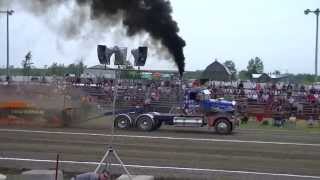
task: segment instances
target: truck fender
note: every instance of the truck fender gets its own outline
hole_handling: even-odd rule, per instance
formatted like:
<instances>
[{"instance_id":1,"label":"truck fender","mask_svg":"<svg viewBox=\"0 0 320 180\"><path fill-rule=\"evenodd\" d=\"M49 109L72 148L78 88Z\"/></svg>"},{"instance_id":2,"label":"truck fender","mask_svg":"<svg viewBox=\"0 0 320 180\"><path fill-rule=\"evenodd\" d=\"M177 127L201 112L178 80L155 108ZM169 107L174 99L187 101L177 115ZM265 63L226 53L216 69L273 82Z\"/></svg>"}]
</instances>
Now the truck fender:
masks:
<instances>
[{"instance_id":1,"label":"truck fender","mask_svg":"<svg viewBox=\"0 0 320 180\"><path fill-rule=\"evenodd\" d=\"M220 115L208 115L207 118L207 123L209 127L214 127L216 123L219 119L224 119L228 121L232 124L230 121L230 117L226 115L222 114L218 114Z\"/></svg>"},{"instance_id":2,"label":"truck fender","mask_svg":"<svg viewBox=\"0 0 320 180\"><path fill-rule=\"evenodd\" d=\"M214 115L210 115L206 117L207 119L207 123L208 127L213 127L215 123L216 119Z\"/></svg>"},{"instance_id":3,"label":"truck fender","mask_svg":"<svg viewBox=\"0 0 320 180\"><path fill-rule=\"evenodd\" d=\"M140 118L144 116L148 116L151 120L152 118L153 123L155 123L154 116L152 114L148 113L144 114L142 114L137 117L136 116L135 125L139 119Z\"/></svg>"}]
</instances>

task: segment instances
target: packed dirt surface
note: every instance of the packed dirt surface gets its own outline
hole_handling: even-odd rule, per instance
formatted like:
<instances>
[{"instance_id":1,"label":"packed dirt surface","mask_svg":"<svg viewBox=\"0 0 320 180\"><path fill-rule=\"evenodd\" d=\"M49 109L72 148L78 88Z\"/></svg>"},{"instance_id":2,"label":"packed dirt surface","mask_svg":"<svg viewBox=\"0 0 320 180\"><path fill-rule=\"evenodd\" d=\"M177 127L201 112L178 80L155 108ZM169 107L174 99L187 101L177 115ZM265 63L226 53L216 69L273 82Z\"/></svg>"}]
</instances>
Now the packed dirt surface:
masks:
<instances>
[{"instance_id":1,"label":"packed dirt surface","mask_svg":"<svg viewBox=\"0 0 320 180\"><path fill-rule=\"evenodd\" d=\"M114 139L114 147L126 165L141 165L147 167L133 166L128 167L132 174L148 174L171 177L203 179L262 179L309 179L320 178L319 168L320 164L320 134L299 132L284 131L238 130L231 136L221 136L208 131L208 129L179 129L163 127L158 131L150 133L131 131L116 131ZM32 160L20 160L24 159L31 159L54 160L57 153L60 153L62 161L73 161L61 163L61 168L66 171L77 172L92 171L97 165L91 162L98 162L106 151L111 139L109 127L104 130L64 129L29 129L25 130L5 129L0 129L0 147L1 157L18 158L22 159L0 160L0 167L29 168L37 169L54 168L54 162L32 162ZM88 163L76 163L80 161ZM191 169L179 169L181 168L193 168Z\"/></svg>"},{"instance_id":2,"label":"packed dirt surface","mask_svg":"<svg viewBox=\"0 0 320 180\"><path fill-rule=\"evenodd\" d=\"M0 85L0 125L18 125L36 127L59 127L70 126L73 124L80 124L87 119L90 113L96 114L96 112L93 104L83 100L86 96L84 92L80 89L75 88L71 88L62 84L40 84L23 83L19 84Z\"/></svg>"}]
</instances>

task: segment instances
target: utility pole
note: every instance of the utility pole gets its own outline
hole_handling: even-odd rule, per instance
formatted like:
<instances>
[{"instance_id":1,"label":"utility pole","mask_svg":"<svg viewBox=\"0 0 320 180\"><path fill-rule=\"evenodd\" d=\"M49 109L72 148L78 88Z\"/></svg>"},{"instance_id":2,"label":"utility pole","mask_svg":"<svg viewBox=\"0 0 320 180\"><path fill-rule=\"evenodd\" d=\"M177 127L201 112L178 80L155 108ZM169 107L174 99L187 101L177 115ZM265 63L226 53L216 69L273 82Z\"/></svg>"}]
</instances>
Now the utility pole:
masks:
<instances>
[{"instance_id":1,"label":"utility pole","mask_svg":"<svg viewBox=\"0 0 320 180\"><path fill-rule=\"evenodd\" d=\"M9 57L10 59L9 53L10 55L9 50L9 16L13 14L15 12L12 10L7 10L5 11L0 11L0 13L5 13L7 16L7 58L6 73L7 78L6 76L6 78L9 83L10 76L9 69Z\"/></svg>"},{"instance_id":2,"label":"utility pole","mask_svg":"<svg viewBox=\"0 0 320 180\"><path fill-rule=\"evenodd\" d=\"M313 11L309 10L311 9L307 9L303 12L307 15L310 13L314 13L316 16L316 39L315 54L315 81L317 81L318 71L318 36L319 16L320 12L319 8Z\"/></svg>"}]
</instances>

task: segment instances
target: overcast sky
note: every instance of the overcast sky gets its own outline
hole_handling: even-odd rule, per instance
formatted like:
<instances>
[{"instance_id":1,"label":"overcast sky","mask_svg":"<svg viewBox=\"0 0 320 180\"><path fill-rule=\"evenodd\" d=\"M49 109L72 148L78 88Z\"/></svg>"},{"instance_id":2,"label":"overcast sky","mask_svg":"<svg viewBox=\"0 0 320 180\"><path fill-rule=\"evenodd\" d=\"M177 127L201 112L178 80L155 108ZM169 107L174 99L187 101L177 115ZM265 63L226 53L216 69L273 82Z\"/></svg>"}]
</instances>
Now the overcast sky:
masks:
<instances>
[{"instance_id":1,"label":"overcast sky","mask_svg":"<svg viewBox=\"0 0 320 180\"><path fill-rule=\"evenodd\" d=\"M186 70L196 70L203 69L217 58L220 61L233 60L238 70L245 69L249 59L258 56L263 60L266 72L277 70L284 72L301 73L314 73L315 19L315 14L304 15L303 11L308 8L313 9L320 8L320 0L171 0L174 18L178 23L181 30L180 34L186 41L187 45L185 49L186 63ZM31 49L33 56L33 62L38 66L50 65L54 62L69 64L83 56L87 65L96 65L98 62L96 54L96 45L102 43L112 46L117 45L133 47L140 45L137 38L125 38L123 31L109 31L102 41L88 35L78 40L66 40L46 22L48 17L55 19L63 19L60 15L50 14L45 18L34 16L16 4L11 7L16 11L14 15L10 17L11 47L11 64L15 66L21 66L21 61L26 53ZM6 66L6 19L3 13L0 17L0 67ZM152 57L148 59L147 68L158 69L173 69L173 64L161 57Z\"/></svg>"}]
</instances>

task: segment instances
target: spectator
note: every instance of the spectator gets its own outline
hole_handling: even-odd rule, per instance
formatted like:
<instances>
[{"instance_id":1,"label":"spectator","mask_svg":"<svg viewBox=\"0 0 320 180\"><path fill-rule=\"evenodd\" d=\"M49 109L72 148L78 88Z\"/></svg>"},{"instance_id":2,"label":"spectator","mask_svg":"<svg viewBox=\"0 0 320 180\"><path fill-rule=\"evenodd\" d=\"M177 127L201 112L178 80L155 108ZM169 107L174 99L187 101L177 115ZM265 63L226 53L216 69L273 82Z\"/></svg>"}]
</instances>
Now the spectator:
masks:
<instances>
[{"instance_id":1,"label":"spectator","mask_svg":"<svg viewBox=\"0 0 320 180\"><path fill-rule=\"evenodd\" d=\"M288 100L289 104L292 105L294 104L294 99L291 95Z\"/></svg>"},{"instance_id":2,"label":"spectator","mask_svg":"<svg viewBox=\"0 0 320 180\"><path fill-rule=\"evenodd\" d=\"M305 92L305 86L303 85L301 85L300 90L300 92Z\"/></svg>"},{"instance_id":3,"label":"spectator","mask_svg":"<svg viewBox=\"0 0 320 180\"><path fill-rule=\"evenodd\" d=\"M272 91L276 91L277 89L277 87L275 83L274 84L273 83L271 87Z\"/></svg>"},{"instance_id":4,"label":"spectator","mask_svg":"<svg viewBox=\"0 0 320 180\"><path fill-rule=\"evenodd\" d=\"M269 94L265 93L262 95L262 98L263 102L266 102L264 103L268 102L269 98Z\"/></svg>"},{"instance_id":5,"label":"spectator","mask_svg":"<svg viewBox=\"0 0 320 180\"><path fill-rule=\"evenodd\" d=\"M316 102L316 98L315 98L314 94L309 94L307 97L308 102L314 104Z\"/></svg>"},{"instance_id":6,"label":"spectator","mask_svg":"<svg viewBox=\"0 0 320 180\"><path fill-rule=\"evenodd\" d=\"M287 89L286 85L283 85L281 91L283 93L285 93Z\"/></svg>"},{"instance_id":7,"label":"spectator","mask_svg":"<svg viewBox=\"0 0 320 180\"><path fill-rule=\"evenodd\" d=\"M243 82L241 81L238 86L238 89L242 90L244 87Z\"/></svg>"},{"instance_id":8,"label":"spectator","mask_svg":"<svg viewBox=\"0 0 320 180\"><path fill-rule=\"evenodd\" d=\"M308 126L311 127L313 127L315 122L314 118L312 117L314 116L309 116L308 122Z\"/></svg>"}]
</instances>

